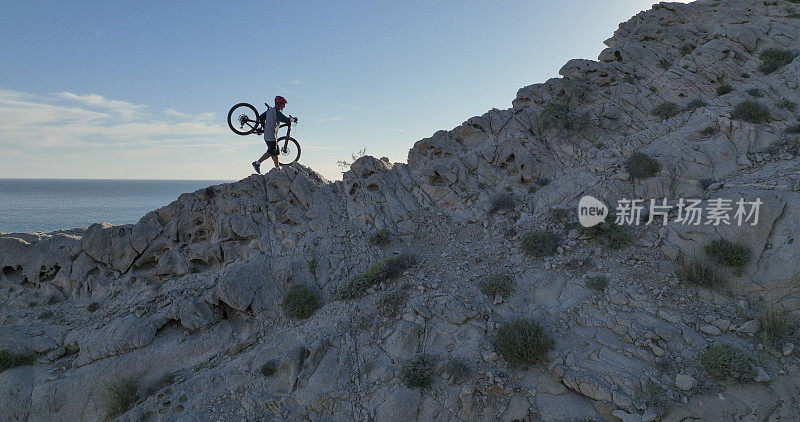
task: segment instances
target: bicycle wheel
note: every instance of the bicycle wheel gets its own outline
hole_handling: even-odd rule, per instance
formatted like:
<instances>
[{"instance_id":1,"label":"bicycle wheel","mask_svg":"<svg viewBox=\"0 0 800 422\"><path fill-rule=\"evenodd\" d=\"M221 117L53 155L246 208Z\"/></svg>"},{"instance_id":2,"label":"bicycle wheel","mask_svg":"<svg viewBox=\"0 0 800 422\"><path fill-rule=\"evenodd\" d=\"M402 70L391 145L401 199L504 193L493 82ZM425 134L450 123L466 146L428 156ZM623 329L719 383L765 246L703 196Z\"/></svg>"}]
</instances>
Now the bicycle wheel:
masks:
<instances>
[{"instance_id":1,"label":"bicycle wheel","mask_svg":"<svg viewBox=\"0 0 800 422\"><path fill-rule=\"evenodd\" d=\"M300 144L293 138L284 136L277 139L277 144L279 155L279 163L282 165L286 165L295 162L299 159L301 153Z\"/></svg>"},{"instance_id":2,"label":"bicycle wheel","mask_svg":"<svg viewBox=\"0 0 800 422\"><path fill-rule=\"evenodd\" d=\"M247 103L240 103L233 106L228 113L228 124L230 129L235 133L239 135L247 135L254 132L258 126L258 112L255 107Z\"/></svg>"}]
</instances>

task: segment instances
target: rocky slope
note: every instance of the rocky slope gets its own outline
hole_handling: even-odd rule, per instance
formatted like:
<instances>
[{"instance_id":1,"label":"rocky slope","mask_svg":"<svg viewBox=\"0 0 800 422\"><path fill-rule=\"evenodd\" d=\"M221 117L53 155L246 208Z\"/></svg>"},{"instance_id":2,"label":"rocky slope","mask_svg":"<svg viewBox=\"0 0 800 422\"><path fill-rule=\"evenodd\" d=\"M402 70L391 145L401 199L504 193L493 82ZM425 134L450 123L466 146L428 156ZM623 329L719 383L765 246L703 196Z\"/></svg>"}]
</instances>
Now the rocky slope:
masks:
<instances>
[{"instance_id":1,"label":"rocky slope","mask_svg":"<svg viewBox=\"0 0 800 422\"><path fill-rule=\"evenodd\" d=\"M797 108L800 61L791 54L800 44L800 5L792 0L759 1L703 0L691 4L661 3L620 25L597 60L571 60L559 71L563 77L521 88L509 109L494 110L415 143L405 165L363 156L334 184L299 164L191 193L127 226L98 225L48 234L0 234L0 350L33 357L30 362L0 372L0 420L176 420L420 420L797 420L800 416L800 372L791 332L770 348L758 315L766 309L800 312L800 170ZM587 193L613 205L620 198L761 198L758 225L643 225L629 228L618 249L574 228L576 201ZM526 369L511 368L493 344L500 324L519 318L534 318L555 342L542 361ZM747 245L754 257L741 270L715 267L722 284L710 289L680 281L674 271L684 261L703 256L705 246L719 237ZM718 379L701 366L699 357L710 345L732 343L751 357L752 378L740 382ZM413 254L417 262L394 277L367 288L362 298L341 299L342 286L376 262L403 253ZM302 283L320 296L321 307L308 319L288 318L280 303L290 287ZM409 389L399 376L403 363L422 351L433 358L431 386ZM535 257L520 249L523 234L548 229L560 243L553 256ZM513 294L486 297L477 282L496 274L506 275L516 284ZM638 177L625 163L634 152L646 153L661 165L653 177ZM767 108L768 118L744 114L736 109L747 100ZM443 367L453 357L466 364L466 376L451 376ZM587 278L605 274L608 285L601 293L585 287ZM390 244L374 247L367 239L381 228L390 233ZM386 312L387 294L399 299L397 313ZM773 70L766 51L786 52ZM266 362L275 362L273 376L261 374ZM119 400L121 385L130 396Z\"/></svg>"}]
</instances>

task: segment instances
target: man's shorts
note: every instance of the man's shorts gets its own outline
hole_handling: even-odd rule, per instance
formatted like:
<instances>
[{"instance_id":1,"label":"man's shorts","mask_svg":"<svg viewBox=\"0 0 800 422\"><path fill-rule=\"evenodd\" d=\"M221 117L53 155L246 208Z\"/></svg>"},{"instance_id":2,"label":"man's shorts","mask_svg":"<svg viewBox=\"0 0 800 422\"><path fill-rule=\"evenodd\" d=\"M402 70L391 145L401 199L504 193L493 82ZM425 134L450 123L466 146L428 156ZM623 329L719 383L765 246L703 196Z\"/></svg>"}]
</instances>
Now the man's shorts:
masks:
<instances>
[{"instance_id":1,"label":"man's shorts","mask_svg":"<svg viewBox=\"0 0 800 422\"><path fill-rule=\"evenodd\" d=\"M267 151L268 155L273 156L279 155L279 154L276 141L273 141L265 140L266 143L268 148Z\"/></svg>"}]
</instances>

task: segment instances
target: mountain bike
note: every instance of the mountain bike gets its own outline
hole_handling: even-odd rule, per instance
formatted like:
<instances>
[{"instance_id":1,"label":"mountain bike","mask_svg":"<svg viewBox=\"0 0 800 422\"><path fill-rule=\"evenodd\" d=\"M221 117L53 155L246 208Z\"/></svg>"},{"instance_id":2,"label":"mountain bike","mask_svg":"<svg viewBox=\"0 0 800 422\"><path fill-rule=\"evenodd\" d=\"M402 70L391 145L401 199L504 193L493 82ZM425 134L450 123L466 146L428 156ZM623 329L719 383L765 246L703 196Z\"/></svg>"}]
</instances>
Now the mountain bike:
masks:
<instances>
[{"instance_id":1,"label":"mountain bike","mask_svg":"<svg viewBox=\"0 0 800 422\"><path fill-rule=\"evenodd\" d=\"M251 134L262 135L264 132L264 115L266 112L259 114L258 110L252 105L248 103L240 103L233 106L230 110L227 118L229 127L233 132L239 135L247 135ZM291 137L291 124L281 123L278 128L288 127L286 135L278 138L277 143L279 154L279 164L284 165L298 161L301 153L301 149L298 141ZM288 116L293 123L297 124L297 118ZM267 111L271 108L266 102Z\"/></svg>"}]
</instances>

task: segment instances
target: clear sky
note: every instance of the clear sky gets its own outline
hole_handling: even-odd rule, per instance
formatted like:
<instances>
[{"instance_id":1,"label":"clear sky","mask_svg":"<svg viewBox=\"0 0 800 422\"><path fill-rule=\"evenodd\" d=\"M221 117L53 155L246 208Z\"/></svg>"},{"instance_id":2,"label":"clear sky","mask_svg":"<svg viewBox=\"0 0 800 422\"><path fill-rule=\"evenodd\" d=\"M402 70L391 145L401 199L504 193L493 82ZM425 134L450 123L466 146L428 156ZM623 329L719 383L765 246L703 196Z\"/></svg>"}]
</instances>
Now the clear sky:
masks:
<instances>
[{"instance_id":1,"label":"clear sky","mask_svg":"<svg viewBox=\"0 0 800 422\"><path fill-rule=\"evenodd\" d=\"M653 0L407 1L282 1L278 2L212 1L4 1L0 15L0 177L25 178L240 179L252 173L250 163L267 149L260 136L237 136L227 128L226 115L233 103L248 102L261 107L279 94L289 99L285 112L301 119L294 132L304 151L300 161L332 180L342 178L337 160L348 159L353 152L365 147L367 154L405 162L410 146L440 129L448 130L495 107L509 108L518 88L556 76L559 69L570 58L595 58L620 22L651 6Z\"/></svg>"}]
</instances>

